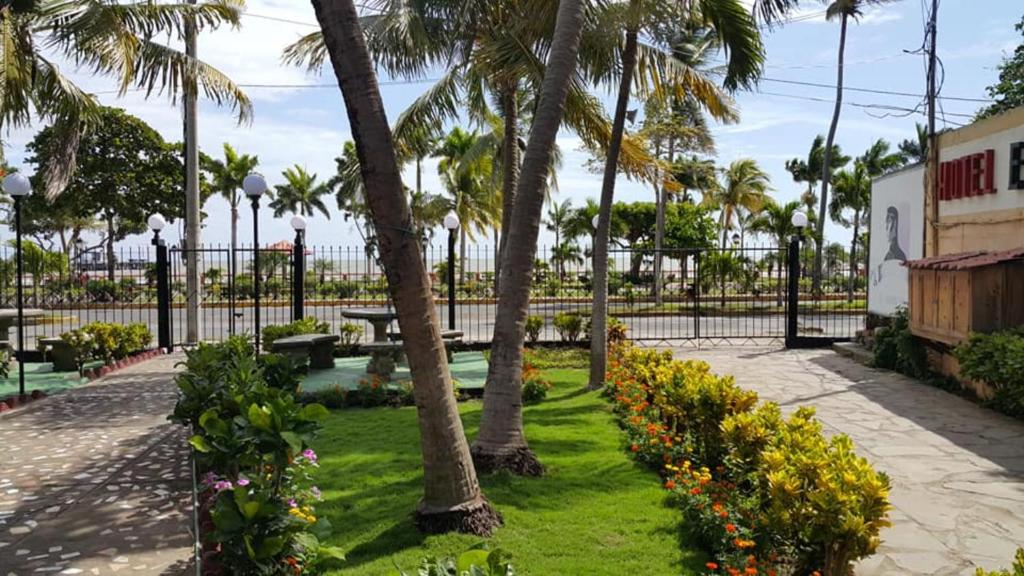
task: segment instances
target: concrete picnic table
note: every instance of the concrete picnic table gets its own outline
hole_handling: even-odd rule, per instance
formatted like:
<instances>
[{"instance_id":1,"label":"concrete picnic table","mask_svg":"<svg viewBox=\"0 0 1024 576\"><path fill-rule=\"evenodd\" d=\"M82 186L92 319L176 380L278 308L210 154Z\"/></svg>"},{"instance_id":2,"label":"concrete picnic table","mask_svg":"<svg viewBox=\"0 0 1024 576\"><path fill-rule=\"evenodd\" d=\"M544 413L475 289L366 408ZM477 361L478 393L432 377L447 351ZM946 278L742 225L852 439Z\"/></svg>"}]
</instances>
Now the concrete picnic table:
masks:
<instances>
[{"instance_id":1,"label":"concrete picnic table","mask_svg":"<svg viewBox=\"0 0 1024 576\"><path fill-rule=\"evenodd\" d=\"M367 320L374 328L373 342L388 342L387 331L391 322L398 318L397 312L390 308L353 308L343 310L341 315L346 318Z\"/></svg>"},{"instance_id":2,"label":"concrete picnic table","mask_svg":"<svg viewBox=\"0 0 1024 576\"><path fill-rule=\"evenodd\" d=\"M18 312L16 308L2 308L0 311L0 342L9 342L9 330L12 325L16 324L18 317ZM41 309L26 308L22 311L25 319L41 317L45 315L45 311Z\"/></svg>"}]
</instances>

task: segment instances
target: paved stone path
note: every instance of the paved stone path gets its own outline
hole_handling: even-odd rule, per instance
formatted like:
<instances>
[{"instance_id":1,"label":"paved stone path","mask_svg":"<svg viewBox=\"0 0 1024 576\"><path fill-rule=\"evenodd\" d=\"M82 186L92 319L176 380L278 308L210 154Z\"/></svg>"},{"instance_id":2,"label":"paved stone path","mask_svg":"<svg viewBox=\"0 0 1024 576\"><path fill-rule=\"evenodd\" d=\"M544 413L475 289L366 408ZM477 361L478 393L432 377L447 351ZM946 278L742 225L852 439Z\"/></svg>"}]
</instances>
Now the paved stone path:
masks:
<instances>
[{"instance_id":1,"label":"paved stone path","mask_svg":"<svg viewBox=\"0 0 1024 576\"><path fill-rule=\"evenodd\" d=\"M192 566L191 507L191 479L183 429L166 421L176 399L172 376L177 357L167 356L132 366L81 388L31 404L25 408L0 416L0 576L36 574L116 574L178 575L188 573Z\"/></svg>"},{"instance_id":2,"label":"paved stone path","mask_svg":"<svg viewBox=\"0 0 1024 576\"><path fill-rule=\"evenodd\" d=\"M675 356L707 360L716 372L734 375L739 385L757 391L763 399L777 402L787 411L802 405L813 405L829 433L845 433L855 441L859 452L892 478L893 527L882 532L883 543L877 554L858 565L857 576L889 575L973 575L976 567L1009 567L1016 547L1024 545L1024 424L953 395L891 372L868 368L827 350L797 351L716 348L700 350L678 349Z\"/></svg>"}]
</instances>

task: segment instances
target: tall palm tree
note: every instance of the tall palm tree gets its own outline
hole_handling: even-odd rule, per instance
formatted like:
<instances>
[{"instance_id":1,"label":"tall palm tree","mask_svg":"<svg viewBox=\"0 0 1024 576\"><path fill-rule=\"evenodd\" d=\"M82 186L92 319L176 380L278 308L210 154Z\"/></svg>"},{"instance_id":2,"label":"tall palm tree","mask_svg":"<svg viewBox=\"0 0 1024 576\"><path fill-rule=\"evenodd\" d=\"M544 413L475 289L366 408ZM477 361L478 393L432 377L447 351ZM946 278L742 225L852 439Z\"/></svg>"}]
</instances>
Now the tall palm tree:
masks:
<instances>
[{"instance_id":1,"label":"tall palm tree","mask_svg":"<svg viewBox=\"0 0 1024 576\"><path fill-rule=\"evenodd\" d=\"M870 213L871 189L872 178L867 164L859 159L854 165L853 170L840 172L834 176L833 197L830 203L829 210L832 220L848 228L853 227L853 233L850 249L850 268L847 295L848 301L852 301L855 288L857 265L857 247L860 236L861 225L866 225ZM849 219L845 215L847 211L852 211L853 215Z\"/></svg>"},{"instance_id":2,"label":"tall palm tree","mask_svg":"<svg viewBox=\"0 0 1024 576\"><path fill-rule=\"evenodd\" d=\"M330 220L330 214L322 198L331 193L330 187L325 183L317 182L317 175L309 173L304 167L296 165L281 172L287 183L275 186L275 198L270 204L275 217L279 218L287 212L304 216L313 216L317 210Z\"/></svg>"},{"instance_id":3,"label":"tall palm tree","mask_svg":"<svg viewBox=\"0 0 1024 576\"><path fill-rule=\"evenodd\" d=\"M498 213L500 209L499 196L493 181L491 171L493 163L487 157L473 157L468 154L473 149L479 137L475 132L468 132L456 126L438 145L435 154L439 158L438 171L444 186L450 197L450 208L459 216L460 226L460 260L463 264L460 268L460 282L464 281L467 239L473 239L476 233L483 233L498 220Z\"/></svg>"},{"instance_id":4,"label":"tall palm tree","mask_svg":"<svg viewBox=\"0 0 1024 576\"><path fill-rule=\"evenodd\" d=\"M242 180L255 169L259 162L258 157L245 154L239 155L229 143L223 143L224 161L206 158L204 169L211 175L211 185L214 191L222 196L229 204L231 212L231 264L233 272L237 270L237 254L239 207L244 195L242 191Z\"/></svg>"},{"instance_id":5,"label":"tall palm tree","mask_svg":"<svg viewBox=\"0 0 1024 576\"><path fill-rule=\"evenodd\" d=\"M689 191L696 191L701 193L702 197L717 186L715 160L692 156L677 159L672 167L673 176L682 189L676 198L682 202L693 203L694 199Z\"/></svg>"},{"instance_id":6,"label":"tall palm tree","mask_svg":"<svg viewBox=\"0 0 1024 576\"><path fill-rule=\"evenodd\" d=\"M452 390L453 386L427 272L417 243L406 238L413 220L402 186L400 170L373 67L353 0L313 0L313 6L324 35L324 42L343 94L359 160L370 211L380 239L381 260L396 309L414 385L423 459L424 496L417 510L417 523L421 530L433 532L455 530L488 535L502 520L482 494Z\"/></svg>"},{"instance_id":7,"label":"tall palm tree","mask_svg":"<svg viewBox=\"0 0 1024 576\"><path fill-rule=\"evenodd\" d=\"M802 232L791 224L794 213L800 210L802 205L800 201L796 200L783 204L768 200L756 218L750 224L749 230L771 236L780 251L772 253L780 253L792 236ZM776 283L777 293L777 306L781 307L783 303L783 284L780 280ZM781 258L777 265L783 266Z\"/></svg>"},{"instance_id":8,"label":"tall palm tree","mask_svg":"<svg viewBox=\"0 0 1024 576\"><path fill-rule=\"evenodd\" d=\"M814 138L806 159L796 158L786 161L785 168L792 174L794 182L807 184L807 190L801 195L801 200L805 207L809 218L815 215L818 197L815 190L821 178L824 162L824 146L825 136L819 135ZM833 145L831 155L831 174L849 164L850 157L843 155L839 145Z\"/></svg>"},{"instance_id":9,"label":"tall palm tree","mask_svg":"<svg viewBox=\"0 0 1024 576\"><path fill-rule=\"evenodd\" d=\"M821 180L821 190L818 213L819 226L817 232L813 273L813 293L820 293L822 257L824 245L824 232L828 202L828 190L832 173L832 147L834 143L843 101L844 67L848 25L850 19L858 20L867 6L883 4L894 0L835 0L826 8L826 18L829 20L840 19L840 35L838 51L836 94L833 114L825 144Z\"/></svg>"},{"instance_id":10,"label":"tall palm tree","mask_svg":"<svg viewBox=\"0 0 1024 576\"><path fill-rule=\"evenodd\" d=\"M906 162L903 155L897 152L895 153L890 152L890 144L885 140L880 138L873 143L864 154L857 158L857 162L862 163L868 175L872 178L878 177L903 166Z\"/></svg>"},{"instance_id":11,"label":"tall palm tree","mask_svg":"<svg viewBox=\"0 0 1024 576\"><path fill-rule=\"evenodd\" d=\"M900 153L904 157L904 161L911 164L924 163L927 159L928 139L929 141L927 125L920 123L915 123L915 139L905 139L900 143L898 147Z\"/></svg>"},{"instance_id":12,"label":"tall palm tree","mask_svg":"<svg viewBox=\"0 0 1024 576\"><path fill-rule=\"evenodd\" d=\"M551 201L547 214L546 229L554 233L555 237L553 252L563 250L562 245L563 234L573 214L572 202L569 198L561 202ZM556 273L560 279L564 274L564 258L559 258L556 263ZM554 259L554 253L551 258ZM566 245L570 245L567 241Z\"/></svg>"},{"instance_id":13,"label":"tall palm tree","mask_svg":"<svg viewBox=\"0 0 1024 576\"><path fill-rule=\"evenodd\" d=\"M520 474L539 475L544 469L529 448L523 429L522 416L522 358L533 268L547 182L556 137L562 121L576 66L586 12L584 0L560 0L537 107L516 188L516 198L507 234L507 245L517 247L505 253L490 362L485 389L485 401L478 435L472 447L475 463L488 469L504 469Z\"/></svg>"},{"instance_id":14,"label":"tall palm tree","mask_svg":"<svg viewBox=\"0 0 1024 576\"><path fill-rule=\"evenodd\" d=\"M710 208L720 210L719 223L722 233L720 246L723 251L727 245L728 231L732 229L739 209L755 212L759 212L768 200L767 194L770 189L770 178L753 159L739 159L731 163L729 167L722 170L722 182L708 193L704 198L703 203Z\"/></svg>"},{"instance_id":15,"label":"tall palm tree","mask_svg":"<svg viewBox=\"0 0 1024 576\"><path fill-rule=\"evenodd\" d=\"M132 88L141 89L147 96L155 92L168 95L174 100L187 85L199 86L205 95L219 104L229 104L237 109L241 121L251 116L252 106L245 94L221 72L171 46L184 41L187 23L193 23L195 31L215 29L224 23L238 26L243 0L210 0L197 3L155 3L148 0L71 2L60 0L37 0L24 9L17 9L8 2L0 10L0 58L4 63L0 84L0 133L31 124L33 118L54 125L62 134L49 163L43 167L47 197L53 197L65 187L74 170L77 144L83 132L99 120L100 105L94 96L81 88L58 67L57 58L95 74L113 77L122 95Z\"/></svg>"},{"instance_id":16,"label":"tall palm tree","mask_svg":"<svg viewBox=\"0 0 1024 576\"><path fill-rule=\"evenodd\" d=\"M759 31L753 18L739 0L700 0L692 5L642 0L631 0L628 4L614 4L609 10L620 14L617 19L624 34L618 92L613 120L611 140L608 146L601 193L598 223L595 235L594 290L589 388L595 389L603 387L607 363L607 334L608 250L611 213L628 104L639 59L666 45L641 48L640 33L664 29L665 19L673 19L680 29L704 26L713 27L719 40L727 47L728 61L724 83L729 90L748 85L759 76L764 58L764 50ZM729 118L734 115L727 96L704 74L672 53L668 61L672 66L688 70L687 81L681 83L697 101L716 117ZM655 87L652 93L656 98L667 96ZM670 52L675 36L670 36L666 47Z\"/></svg>"}]
</instances>

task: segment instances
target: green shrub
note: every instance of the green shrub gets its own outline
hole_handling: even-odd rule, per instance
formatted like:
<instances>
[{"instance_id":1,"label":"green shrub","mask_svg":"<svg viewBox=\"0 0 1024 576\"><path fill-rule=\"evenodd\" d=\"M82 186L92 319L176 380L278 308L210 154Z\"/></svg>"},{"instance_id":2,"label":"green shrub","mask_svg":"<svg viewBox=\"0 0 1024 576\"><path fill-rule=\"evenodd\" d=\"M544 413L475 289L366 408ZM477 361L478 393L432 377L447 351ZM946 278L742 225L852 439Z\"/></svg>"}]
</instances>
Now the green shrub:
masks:
<instances>
[{"instance_id":1,"label":"green shrub","mask_svg":"<svg viewBox=\"0 0 1024 576\"><path fill-rule=\"evenodd\" d=\"M85 288L86 294L93 302L106 303L116 301L118 293L118 287L115 282L105 279L100 279L96 280L89 280L86 284Z\"/></svg>"},{"instance_id":2,"label":"green shrub","mask_svg":"<svg viewBox=\"0 0 1024 576\"><path fill-rule=\"evenodd\" d=\"M531 364L528 356L524 354L522 372L522 381L521 394L523 403L528 405L538 403L544 400L552 385L542 377L541 371Z\"/></svg>"},{"instance_id":3,"label":"green shrub","mask_svg":"<svg viewBox=\"0 0 1024 576\"><path fill-rule=\"evenodd\" d=\"M262 334L261 345L264 352L270 352L275 341L279 339L298 335L311 334L329 334L330 328L326 322L322 322L312 316L283 325L273 325L267 326L263 329Z\"/></svg>"},{"instance_id":4,"label":"green shrub","mask_svg":"<svg viewBox=\"0 0 1024 576\"><path fill-rule=\"evenodd\" d=\"M1024 418L1024 328L989 334L972 334L968 341L959 346L954 352L960 363L961 374L968 378L986 383L994 389L995 395L989 403L994 408L1016 418Z\"/></svg>"},{"instance_id":5,"label":"green shrub","mask_svg":"<svg viewBox=\"0 0 1024 576\"><path fill-rule=\"evenodd\" d=\"M541 331L542 331L545 325L544 317L537 315L531 315L526 318L525 329L526 335L529 342L535 343L539 340Z\"/></svg>"},{"instance_id":6,"label":"green shrub","mask_svg":"<svg viewBox=\"0 0 1024 576\"><path fill-rule=\"evenodd\" d=\"M1012 568L1012 572L1007 570L987 571L981 568L976 569L976 576L1024 576L1024 548L1019 548L1016 553Z\"/></svg>"},{"instance_id":7,"label":"green shrub","mask_svg":"<svg viewBox=\"0 0 1024 576\"><path fill-rule=\"evenodd\" d=\"M553 324L560 337L563 341L576 343L579 339L583 328L583 320L578 314L565 312L560 312L553 317Z\"/></svg>"},{"instance_id":8,"label":"green shrub","mask_svg":"<svg viewBox=\"0 0 1024 576\"><path fill-rule=\"evenodd\" d=\"M912 335L910 331L908 314L906 308L901 308L894 315L889 326L876 329L873 365L877 367L897 371L913 378L922 379L930 378L931 374L924 345Z\"/></svg>"},{"instance_id":9,"label":"green shrub","mask_svg":"<svg viewBox=\"0 0 1024 576\"><path fill-rule=\"evenodd\" d=\"M451 558L438 559L432 556L424 559L415 573L418 576L513 576L517 573L510 562L510 556L499 548L489 552L485 545L481 545L460 555L457 559ZM404 571L397 571L394 576L412 576Z\"/></svg>"},{"instance_id":10,"label":"green shrub","mask_svg":"<svg viewBox=\"0 0 1024 576\"><path fill-rule=\"evenodd\" d=\"M342 344L350 346L359 343L364 333L364 328L357 324L347 322L340 325L340 335Z\"/></svg>"},{"instance_id":11,"label":"green shrub","mask_svg":"<svg viewBox=\"0 0 1024 576\"><path fill-rule=\"evenodd\" d=\"M62 340L71 346L79 360L79 365L91 358L99 358L108 363L125 358L143 351L148 348L152 341L152 334L147 326L139 323L124 325L100 322L94 322L84 326L79 329L70 331L61 335Z\"/></svg>"}]
</instances>

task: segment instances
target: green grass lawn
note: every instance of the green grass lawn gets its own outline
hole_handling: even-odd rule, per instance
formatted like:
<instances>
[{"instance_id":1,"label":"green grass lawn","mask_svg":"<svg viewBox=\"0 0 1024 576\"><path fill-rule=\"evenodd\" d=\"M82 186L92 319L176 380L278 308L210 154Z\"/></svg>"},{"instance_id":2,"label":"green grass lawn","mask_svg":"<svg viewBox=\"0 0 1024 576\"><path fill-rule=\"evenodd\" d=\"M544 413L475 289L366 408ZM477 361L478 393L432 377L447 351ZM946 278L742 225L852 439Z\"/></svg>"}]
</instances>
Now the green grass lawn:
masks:
<instances>
[{"instance_id":1,"label":"green grass lawn","mask_svg":"<svg viewBox=\"0 0 1024 576\"><path fill-rule=\"evenodd\" d=\"M594 392L583 393L587 372L580 370L552 370L545 373L555 385L545 402L525 409L526 432L532 447L549 471L543 479L525 479L504 474L480 478L486 495L504 516L506 524L489 539L490 545L510 551L518 574L538 576L671 575L699 573L705 557L681 541L680 513L666 504L666 495L656 475L633 464L623 453L619 431L605 402ZM464 535L423 536L414 528L411 515L421 495L422 476L415 408L354 409L333 412L315 446L322 464L317 476L325 498L317 510L328 517L334 527L332 543L345 549L348 559L331 574L385 575L393 573L395 563L414 574L422 556L456 555L482 539ZM476 435L482 404L473 400L460 406L469 437Z\"/></svg>"}]
</instances>

